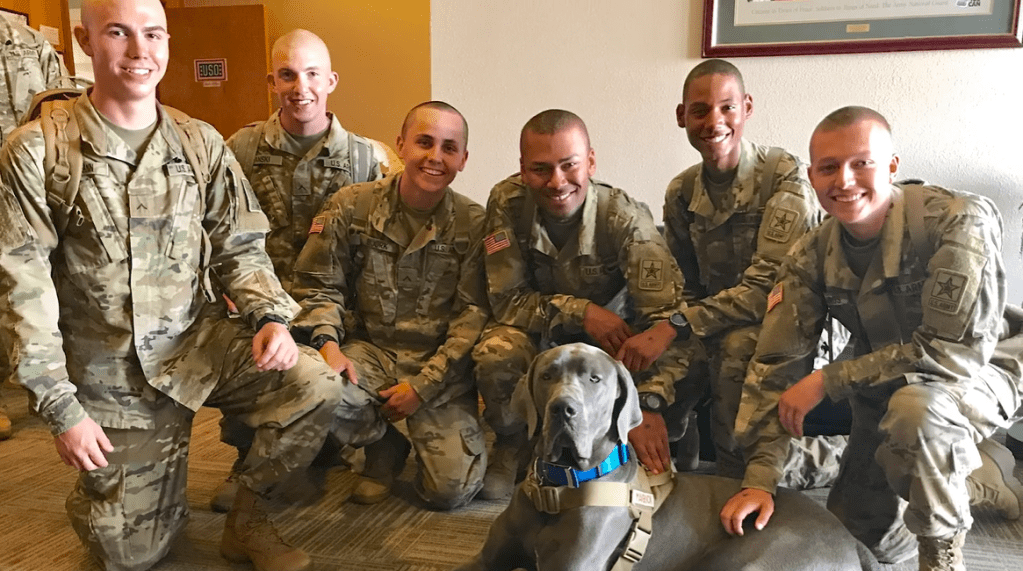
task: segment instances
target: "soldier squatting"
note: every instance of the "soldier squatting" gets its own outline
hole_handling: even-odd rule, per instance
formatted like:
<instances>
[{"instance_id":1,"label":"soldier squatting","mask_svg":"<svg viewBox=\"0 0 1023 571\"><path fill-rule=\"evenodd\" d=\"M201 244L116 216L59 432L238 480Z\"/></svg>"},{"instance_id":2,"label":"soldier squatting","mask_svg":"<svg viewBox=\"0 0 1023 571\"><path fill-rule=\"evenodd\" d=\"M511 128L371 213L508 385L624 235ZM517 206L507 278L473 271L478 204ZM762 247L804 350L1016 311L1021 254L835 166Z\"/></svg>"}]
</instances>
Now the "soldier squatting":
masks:
<instances>
[{"instance_id":1,"label":"soldier squatting","mask_svg":"<svg viewBox=\"0 0 1023 571\"><path fill-rule=\"evenodd\" d=\"M266 514L267 501L291 473L335 462L343 447L365 447L366 465L351 499L369 504L385 499L411 451L418 462L415 489L426 507L449 510L479 497L508 499L529 453L522 420L509 409L510 393L537 351L574 340L598 345L634 372L644 419L627 437L639 460L654 473L694 464L692 449L681 444L699 400L710 397L719 473L743 479L743 488L720 512L725 530L741 536L743 518L756 512L755 527L769 525L775 488L833 485L828 508L884 562L919 555L921 569L964 569L961 551L973 504L993 507L1009 518L1020 518L1020 489L1006 450L988 437L1020 409L1019 355L1000 350L999 341L1019 332L1018 308L1007 306L999 214L989 199L926 185L894 185L899 163L886 118L865 107L842 108L822 120L811 137L809 170L795 155L742 138L754 105L737 68L719 59L702 62L686 77L676 118L702 159L667 185L663 238L646 206L596 178L596 156L583 120L567 110L546 110L529 119L520 134L520 172L496 184L484 209L449 186L468 161L468 122L453 106L435 100L409 110L395 144L404 168L385 169L373 142L345 131L325 103L339 81L322 40L303 29L288 33L274 44L268 85L281 101L278 112L224 140L211 126L159 105L154 93L167 65L169 29L157 0L86 0L75 36L97 71L95 86L72 101L44 104L43 117L9 133L32 94L65 81L52 49L36 34L0 23L8 82L0 92L4 145L0 155L0 280L4 371L29 391L32 409L50 426L59 456L81 474L66 504L72 526L103 569L148 569L165 555L187 520L184 486L191 420L199 406L217 406L224 414L222 439L238 448L238 459L214 503L227 515L220 553L262 571L294 571L309 567L309 556L280 538ZM803 437L803 419L826 396L850 400L853 420L850 437ZM849 360L820 359L829 315L849 332ZM78 163L81 180L55 186L53 169ZM489 462L476 395L496 439ZM46 150L52 136L66 163L54 162ZM10 423L0 414L0 437L9 436ZM394 427L405 419L411 441Z\"/></svg>"}]
</instances>

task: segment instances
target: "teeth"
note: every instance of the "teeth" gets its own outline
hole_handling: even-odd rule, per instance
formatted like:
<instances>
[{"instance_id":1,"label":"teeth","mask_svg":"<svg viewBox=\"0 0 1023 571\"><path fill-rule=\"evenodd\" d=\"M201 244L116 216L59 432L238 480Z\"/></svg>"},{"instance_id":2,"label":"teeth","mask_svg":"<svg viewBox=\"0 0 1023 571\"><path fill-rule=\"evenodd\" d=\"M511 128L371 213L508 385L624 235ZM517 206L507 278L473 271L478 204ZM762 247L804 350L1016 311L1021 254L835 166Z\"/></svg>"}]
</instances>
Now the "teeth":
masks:
<instances>
[{"instance_id":1,"label":"teeth","mask_svg":"<svg viewBox=\"0 0 1023 571\"><path fill-rule=\"evenodd\" d=\"M725 140L727 136L727 134L722 134L710 138L706 138L705 140L710 143L714 144L719 143Z\"/></svg>"},{"instance_id":2,"label":"teeth","mask_svg":"<svg viewBox=\"0 0 1023 571\"><path fill-rule=\"evenodd\" d=\"M862 198L863 194L858 194L854 195L839 195L834 197L833 200L837 202L844 203L849 203L854 202Z\"/></svg>"},{"instance_id":3,"label":"teeth","mask_svg":"<svg viewBox=\"0 0 1023 571\"><path fill-rule=\"evenodd\" d=\"M150 70L146 69L130 68L124 68L128 73L136 75L141 75L145 76L150 74Z\"/></svg>"},{"instance_id":4,"label":"teeth","mask_svg":"<svg viewBox=\"0 0 1023 571\"><path fill-rule=\"evenodd\" d=\"M427 168L421 168L420 170L425 173L429 175L435 176L439 176L443 175L443 171Z\"/></svg>"}]
</instances>

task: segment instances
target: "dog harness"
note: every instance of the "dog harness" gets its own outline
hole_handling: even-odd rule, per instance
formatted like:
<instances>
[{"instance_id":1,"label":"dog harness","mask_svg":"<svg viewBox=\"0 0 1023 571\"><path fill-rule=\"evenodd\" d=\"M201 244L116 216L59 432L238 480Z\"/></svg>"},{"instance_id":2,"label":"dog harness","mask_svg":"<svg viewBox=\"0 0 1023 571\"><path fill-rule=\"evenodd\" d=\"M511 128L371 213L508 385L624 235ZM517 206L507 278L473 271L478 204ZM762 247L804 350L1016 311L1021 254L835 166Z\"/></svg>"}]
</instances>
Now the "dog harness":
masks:
<instances>
[{"instance_id":1,"label":"dog harness","mask_svg":"<svg viewBox=\"0 0 1023 571\"><path fill-rule=\"evenodd\" d=\"M675 486L674 469L654 476L641 466L633 482L602 482L598 479L628 463L630 456L627 444L621 443L614 448L606 459L593 469L584 471L536 460L521 488L537 510L543 513L555 514L585 506L627 507L633 520L626 546L610 571L631 571L632 567L642 559L652 533L652 517Z\"/></svg>"}]
</instances>

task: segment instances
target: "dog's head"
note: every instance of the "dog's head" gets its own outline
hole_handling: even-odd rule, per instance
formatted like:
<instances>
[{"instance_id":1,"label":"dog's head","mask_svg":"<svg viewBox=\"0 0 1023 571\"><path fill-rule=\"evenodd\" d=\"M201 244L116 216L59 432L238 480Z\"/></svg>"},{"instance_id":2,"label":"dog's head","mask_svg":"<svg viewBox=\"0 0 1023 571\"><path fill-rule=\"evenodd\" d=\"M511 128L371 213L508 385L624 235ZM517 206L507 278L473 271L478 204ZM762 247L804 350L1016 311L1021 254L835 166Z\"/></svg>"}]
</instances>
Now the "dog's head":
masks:
<instances>
[{"instance_id":1,"label":"dog's head","mask_svg":"<svg viewBox=\"0 0 1023 571\"><path fill-rule=\"evenodd\" d=\"M589 470L602 461L618 443L627 441L629 431L643 421L632 376L624 366L599 348L580 343L575 343L554 348L539 354L516 387L513 397L513 406L527 422L531 438L540 428L540 443L538 451L544 461L572 467L579 470Z\"/></svg>"}]
</instances>

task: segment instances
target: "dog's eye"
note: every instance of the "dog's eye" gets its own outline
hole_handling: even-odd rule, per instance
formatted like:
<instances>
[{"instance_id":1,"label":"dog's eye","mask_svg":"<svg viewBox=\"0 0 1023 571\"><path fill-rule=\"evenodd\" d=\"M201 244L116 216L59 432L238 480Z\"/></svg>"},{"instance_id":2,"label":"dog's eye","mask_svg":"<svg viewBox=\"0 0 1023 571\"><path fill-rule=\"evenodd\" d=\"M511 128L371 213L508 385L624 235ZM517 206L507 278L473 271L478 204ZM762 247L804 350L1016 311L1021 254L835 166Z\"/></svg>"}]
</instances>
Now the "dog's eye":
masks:
<instances>
[{"instance_id":1,"label":"dog's eye","mask_svg":"<svg viewBox=\"0 0 1023 571\"><path fill-rule=\"evenodd\" d=\"M591 375L589 380L593 383L597 383L601 381L602 380L600 376L598 375Z\"/></svg>"},{"instance_id":2,"label":"dog's eye","mask_svg":"<svg viewBox=\"0 0 1023 571\"><path fill-rule=\"evenodd\" d=\"M552 378L550 373L548 372L544 372L541 376L542 380L549 380Z\"/></svg>"}]
</instances>

